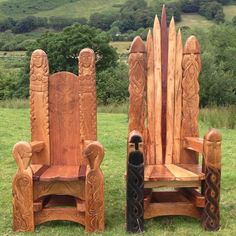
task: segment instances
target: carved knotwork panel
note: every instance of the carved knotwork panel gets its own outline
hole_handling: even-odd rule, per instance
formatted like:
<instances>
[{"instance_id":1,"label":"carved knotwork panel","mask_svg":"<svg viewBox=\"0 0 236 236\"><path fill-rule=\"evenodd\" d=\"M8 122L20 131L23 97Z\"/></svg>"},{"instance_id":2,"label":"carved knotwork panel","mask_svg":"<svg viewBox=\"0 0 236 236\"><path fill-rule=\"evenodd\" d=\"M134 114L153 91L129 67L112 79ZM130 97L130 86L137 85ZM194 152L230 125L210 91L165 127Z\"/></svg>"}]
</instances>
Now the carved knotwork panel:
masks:
<instances>
[{"instance_id":1,"label":"carved knotwork panel","mask_svg":"<svg viewBox=\"0 0 236 236\"><path fill-rule=\"evenodd\" d=\"M146 72L145 65L146 57L144 53L131 53L129 57L129 81L130 79L129 88L129 95L130 93L129 101L130 99L129 106L129 132L133 130L135 130L139 131L143 134L144 129L145 111L145 96L146 76Z\"/></svg>"}]
</instances>

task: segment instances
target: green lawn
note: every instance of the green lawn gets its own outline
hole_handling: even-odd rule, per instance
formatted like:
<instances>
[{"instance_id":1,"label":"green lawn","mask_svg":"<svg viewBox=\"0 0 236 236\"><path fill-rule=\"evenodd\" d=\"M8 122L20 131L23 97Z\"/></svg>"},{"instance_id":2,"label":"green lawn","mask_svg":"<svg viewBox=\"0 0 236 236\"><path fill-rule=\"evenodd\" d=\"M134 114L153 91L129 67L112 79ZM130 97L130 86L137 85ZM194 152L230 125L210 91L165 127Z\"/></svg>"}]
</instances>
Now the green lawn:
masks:
<instances>
[{"instance_id":1,"label":"green lawn","mask_svg":"<svg viewBox=\"0 0 236 236\"><path fill-rule=\"evenodd\" d=\"M125 185L124 178L126 154L127 115L123 114L98 113L98 127L99 141L105 146L106 154L102 165L102 169L105 175L105 197L106 219L106 231L103 235L126 235L125 230ZM16 171L16 165L11 155L11 150L14 143L20 140L29 140L30 133L29 124L29 113L28 109L8 109L0 108L0 118L1 122L0 129L0 211L1 218L0 223L0 235L12 235L11 222L12 222L11 191L11 183L12 177ZM221 198L221 230L213 235L236 235L236 189L235 185L236 175L236 161L235 157L236 149L236 130L221 129L223 136L223 148ZM212 233L206 233L202 230L198 221L190 218L180 217L160 217L145 222L145 235L212 235ZM36 227L36 232L40 235L84 235L84 227L73 223L65 222L51 222ZM207 129L206 125L201 124L201 136Z\"/></svg>"}]
</instances>

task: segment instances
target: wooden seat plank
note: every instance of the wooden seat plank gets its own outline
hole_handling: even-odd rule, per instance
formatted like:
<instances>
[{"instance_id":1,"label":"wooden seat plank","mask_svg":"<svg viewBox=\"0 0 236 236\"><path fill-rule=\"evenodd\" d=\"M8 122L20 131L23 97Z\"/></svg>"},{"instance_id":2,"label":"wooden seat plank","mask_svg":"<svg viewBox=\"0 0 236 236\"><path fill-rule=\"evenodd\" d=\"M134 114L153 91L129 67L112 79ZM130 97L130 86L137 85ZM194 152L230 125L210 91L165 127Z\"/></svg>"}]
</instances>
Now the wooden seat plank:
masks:
<instances>
[{"instance_id":1,"label":"wooden seat plank","mask_svg":"<svg viewBox=\"0 0 236 236\"><path fill-rule=\"evenodd\" d=\"M144 180L147 181L159 181L166 180L168 181L175 180L175 176L164 166L166 165L147 165L149 166L145 166L144 173Z\"/></svg>"},{"instance_id":2,"label":"wooden seat plank","mask_svg":"<svg viewBox=\"0 0 236 236\"><path fill-rule=\"evenodd\" d=\"M79 176L79 172L80 166L50 166L40 177L40 181L52 181L56 180L65 181L71 181L78 180Z\"/></svg>"},{"instance_id":3,"label":"wooden seat plank","mask_svg":"<svg viewBox=\"0 0 236 236\"><path fill-rule=\"evenodd\" d=\"M199 175L196 174L180 167L176 165L172 164L168 164L170 165L165 165L170 172L174 175L176 180L183 181L187 181L200 180Z\"/></svg>"},{"instance_id":4,"label":"wooden seat plank","mask_svg":"<svg viewBox=\"0 0 236 236\"><path fill-rule=\"evenodd\" d=\"M198 175L200 180L204 180L205 179L205 175L202 171L202 166L201 166L197 164L178 164L176 165L191 172L197 175Z\"/></svg>"}]
</instances>

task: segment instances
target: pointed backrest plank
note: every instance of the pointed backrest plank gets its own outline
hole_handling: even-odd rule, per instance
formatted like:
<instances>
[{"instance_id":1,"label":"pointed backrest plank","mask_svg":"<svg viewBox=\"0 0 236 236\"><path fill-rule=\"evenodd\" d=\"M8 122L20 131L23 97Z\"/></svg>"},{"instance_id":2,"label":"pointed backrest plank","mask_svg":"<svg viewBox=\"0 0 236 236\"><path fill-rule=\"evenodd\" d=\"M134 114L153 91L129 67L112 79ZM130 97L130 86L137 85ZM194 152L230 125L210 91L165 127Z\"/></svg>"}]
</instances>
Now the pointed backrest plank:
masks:
<instances>
[{"instance_id":1,"label":"pointed backrest plank","mask_svg":"<svg viewBox=\"0 0 236 236\"><path fill-rule=\"evenodd\" d=\"M162 141L162 150L163 162L165 162L164 157L165 159L166 147L166 110L167 90L167 79L168 59L168 31L166 17L166 9L164 4L162 9L161 28L161 67L162 73L161 71L162 81L162 118L161 123L162 131L161 129Z\"/></svg>"},{"instance_id":2,"label":"pointed backrest plank","mask_svg":"<svg viewBox=\"0 0 236 236\"><path fill-rule=\"evenodd\" d=\"M148 126L147 131L148 129L147 136L148 134L147 141L147 151L148 149L146 164L155 164L155 112L155 88L154 71L153 48L153 41L151 31L149 30L147 37L147 41L146 45L147 51L147 109L148 115L147 120Z\"/></svg>"},{"instance_id":3,"label":"pointed backrest plank","mask_svg":"<svg viewBox=\"0 0 236 236\"><path fill-rule=\"evenodd\" d=\"M32 159L32 164L39 164L50 165L50 155L49 132L49 128L48 105L48 84L49 72L48 61L46 53L42 50L35 50L32 54L30 65L30 110L31 132L31 137L32 141L44 141L46 147L40 152L34 153Z\"/></svg>"},{"instance_id":4,"label":"pointed backrest plank","mask_svg":"<svg viewBox=\"0 0 236 236\"><path fill-rule=\"evenodd\" d=\"M168 40L169 38L168 49L168 65L167 86L167 99L166 104L167 102L166 111L166 148L165 163L168 164L172 163L173 144L174 132L174 121L175 91L175 72L176 50L176 30L175 25L174 18L172 17L169 28L169 35Z\"/></svg>"},{"instance_id":5,"label":"pointed backrest plank","mask_svg":"<svg viewBox=\"0 0 236 236\"><path fill-rule=\"evenodd\" d=\"M182 60L183 54L182 35L180 29L178 32L176 46L176 55L175 76L175 97L174 102L175 100L174 125L174 135L173 154L173 163L175 163L175 164L180 162L180 134L182 115Z\"/></svg>"},{"instance_id":6,"label":"pointed backrest plank","mask_svg":"<svg viewBox=\"0 0 236 236\"><path fill-rule=\"evenodd\" d=\"M189 164L198 162L197 154L189 150L183 148L184 137L198 137L199 135L198 123L199 105L199 86L198 79L201 68L200 53L200 46L196 37L191 35L187 40L184 48L182 65L183 69L182 88L182 113L181 136L181 151L180 162L183 163L189 163Z\"/></svg>"},{"instance_id":7,"label":"pointed backrest plank","mask_svg":"<svg viewBox=\"0 0 236 236\"><path fill-rule=\"evenodd\" d=\"M50 76L49 81L49 106L50 128L50 143L51 165L79 165L81 161L80 160L82 155L80 145L80 114L79 91L79 83L78 76L69 72L59 72Z\"/></svg>"},{"instance_id":8,"label":"pointed backrest plank","mask_svg":"<svg viewBox=\"0 0 236 236\"><path fill-rule=\"evenodd\" d=\"M129 120L128 129L129 133L134 130L139 131L144 136L145 123L144 125L145 117L145 98L146 76L146 51L144 43L140 37L136 37L131 45L129 57L128 61L129 65L129 95L130 93L129 100Z\"/></svg>"},{"instance_id":9,"label":"pointed backrest plank","mask_svg":"<svg viewBox=\"0 0 236 236\"><path fill-rule=\"evenodd\" d=\"M162 164L163 162L162 147L161 131L162 123L161 117L162 113L162 74L161 67L162 69L161 62L161 31L159 21L156 15L154 22L153 34L154 50L154 55L153 60L154 58L154 77L155 83L154 81L155 90L155 94L154 98L155 102L155 113L154 111L155 117L155 154L156 152L155 164Z\"/></svg>"}]
</instances>

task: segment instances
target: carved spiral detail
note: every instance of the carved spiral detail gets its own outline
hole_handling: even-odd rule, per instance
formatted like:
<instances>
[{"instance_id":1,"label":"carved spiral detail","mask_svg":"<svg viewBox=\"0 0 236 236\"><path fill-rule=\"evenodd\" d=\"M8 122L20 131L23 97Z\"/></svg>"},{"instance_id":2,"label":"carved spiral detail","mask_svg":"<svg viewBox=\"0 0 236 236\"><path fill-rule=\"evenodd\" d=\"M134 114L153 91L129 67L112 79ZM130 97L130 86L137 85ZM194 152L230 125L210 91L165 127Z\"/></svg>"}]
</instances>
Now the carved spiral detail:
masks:
<instances>
[{"instance_id":1,"label":"carved spiral detail","mask_svg":"<svg viewBox=\"0 0 236 236\"><path fill-rule=\"evenodd\" d=\"M32 190L32 180L30 176L26 174L21 173L16 175L13 182L13 208L14 216L13 220L14 230L23 232L26 231L32 231L34 227L33 222L33 209L32 194L30 194Z\"/></svg>"},{"instance_id":2,"label":"carved spiral detail","mask_svg":"<svg viewBox=\"0 0 236 236\"><path fill-rule=\"evenodd\" d=\"M143 230L143 224L144 218L143 220L144 210L144 192L143 194L144 188L144 164L137 165L133 165L129 163L128 165L127 182L127 230L130 232L136 233L144 231Z\"/></svg>"},{"instance_id":3,"label":"carved spiral detail","mask_svg":"<svg viewBox=\"0 0 236 236\"><path fill-rule=\"evenodd\" d=\"M213 231L218 230L220 226L219 224L220 220L219 208L220 192L220 176L221 174L219 169L212 167L206 167L206 177L205 181L206 185L206 190L205 197L206 205L203 214L203 226L206 230Z\"/></svg>"}]
</instances>

